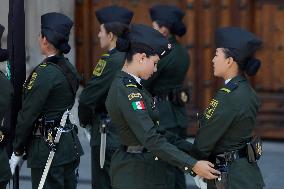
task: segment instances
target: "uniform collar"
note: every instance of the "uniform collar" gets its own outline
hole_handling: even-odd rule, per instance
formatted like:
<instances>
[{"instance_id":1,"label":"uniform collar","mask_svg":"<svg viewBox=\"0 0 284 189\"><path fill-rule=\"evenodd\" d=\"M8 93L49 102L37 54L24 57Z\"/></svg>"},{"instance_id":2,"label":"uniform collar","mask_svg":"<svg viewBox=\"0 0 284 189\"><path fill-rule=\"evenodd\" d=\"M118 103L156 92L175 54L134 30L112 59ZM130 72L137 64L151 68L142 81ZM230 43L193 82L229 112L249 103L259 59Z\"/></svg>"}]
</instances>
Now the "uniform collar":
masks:
<instances>
[{"instance_id":1,"label":"uniform collar","mask_svg":"<svg viewBox=\"0 0 284 189\"><path fill-rule=\"evenodd\" d=\"M52 54L45 57L47 58L51 57L56 56L56 54Z\"/></svg>"},{"instance_id":2,"label":"uniform collar","mask_svg":"<svg viewBox=\"0 0 284 189\"><path fill-rule=\"evenodd\" d=\"M243 81L246 81L247 79L245 75L241 74L239 75L238 75L231 79L228 83L228 84L233 82L236 83Z\"/></svg>"},{"instance_id":3,"label":"uniform collar","mask_svg":"<svg viewBox=\"0 0 284 189\"><path fill-rule=\"evenodd\" d=\"M116 48L114 48L110 50L109 49L108 54L110 54L110 55L115 53L117 51Z\"/></svg>"},{"instance_id":4,"label":"uniform collar","mask_svg":"<svg viewBox=\"0 0 284 189\"><path fill-rule=\"evenodd\" d=\"M122 71L120 73L122 74L119 74L123 77L127 77L132 80L136 83L142 86L141 83L141 78L138 77L132 74Z\"/></svg>"},{"instance_id":5,"label":"uniform collar","mask_svg":"<svg viewBox=\"0 0 284 189\"><path fill-rule=\"evenodd\" d=\"M171 35L168 40L169 40L169 42L173 45L177 43L177 39L176 39L175 35Z\"/></svg>"},{"instance_id":6,"label":"uniform collar","mask_svg":"<svg viewBox=\"0 0 284 189\"><path fill-rule=\"evenodd\" d=\"M141 85L141 79L138 77L132 74L128 73L126 74L128 74L134 78L137 83Z\"/></svg>"},{"instance_id":7,"label":"uniform collar","mask_svg":"<svg viewBox=\"0 0 284 189\"><path fill-rule=\"evenodd\" d=\"M225 85L229 83L232 78L225 80Z\"/></svg>"}]
</instances>

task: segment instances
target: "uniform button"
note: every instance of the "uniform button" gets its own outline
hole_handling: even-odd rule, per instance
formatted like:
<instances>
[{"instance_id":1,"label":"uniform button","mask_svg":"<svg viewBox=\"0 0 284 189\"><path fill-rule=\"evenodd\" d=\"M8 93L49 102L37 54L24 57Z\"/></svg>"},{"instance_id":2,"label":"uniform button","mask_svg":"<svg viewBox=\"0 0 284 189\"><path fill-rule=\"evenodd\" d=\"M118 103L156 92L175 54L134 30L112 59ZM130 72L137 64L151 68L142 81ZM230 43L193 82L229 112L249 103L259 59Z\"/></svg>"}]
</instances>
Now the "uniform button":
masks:
<instances>
[{"instance_id":1,"label":"uniform button","mask_svg":"<svg viewBox=\"0 0 284 189\"><path fill-rule=\"evenodd\" d=\"M77 149L77 146L74 146L75 149Z\"/></svg>"},{"instance_id":2,"label":"uniform button","mask_svg":"<svg viewBox=\"0 0 284 189\"><path fill-rule=\"evenodd\" d=\"M187 171L188 169L188 167L184 167L184 170Z\"/></svg>"},{"instance_id":3,"label":"uniform button","mask_svg":"<svg viewBox=\"0 0 284 189\"><path fill-rule=\"evenodd\" d=\"M155 157L156 162L158 159L159 161L158 157Z\"/></svg>"}]
</instances>

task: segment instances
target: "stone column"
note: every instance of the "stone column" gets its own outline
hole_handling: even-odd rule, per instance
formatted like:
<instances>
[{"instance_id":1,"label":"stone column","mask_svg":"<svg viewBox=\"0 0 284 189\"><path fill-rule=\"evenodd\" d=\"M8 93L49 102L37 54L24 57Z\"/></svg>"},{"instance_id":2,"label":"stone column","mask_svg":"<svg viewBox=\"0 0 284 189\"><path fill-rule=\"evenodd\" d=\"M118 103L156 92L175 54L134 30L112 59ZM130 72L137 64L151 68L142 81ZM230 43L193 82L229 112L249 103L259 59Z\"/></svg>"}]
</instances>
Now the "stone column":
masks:
<instances>
[{"instance_id":1,"label":"stone column","mask_svg":"<svg viewBox=\"0 0 284 189\"><path fill-rule=\"evenodd\" d=\"M74 21L74 7L75 3L74 0L25 0L26 2L26 41L27 49L26 47L27 63L27 72L29 72L37 65L42 61L43 57L40 53L39 49L38 40L38 36L40 32L40 15L50 12L59 12L64 14L68 16ZM70 39L69 43L71 47L71 51L65 56L69 58L71 63L75 65L75 57L74 34L74 26L71 32Z\"/></svg>"}]
</instances>

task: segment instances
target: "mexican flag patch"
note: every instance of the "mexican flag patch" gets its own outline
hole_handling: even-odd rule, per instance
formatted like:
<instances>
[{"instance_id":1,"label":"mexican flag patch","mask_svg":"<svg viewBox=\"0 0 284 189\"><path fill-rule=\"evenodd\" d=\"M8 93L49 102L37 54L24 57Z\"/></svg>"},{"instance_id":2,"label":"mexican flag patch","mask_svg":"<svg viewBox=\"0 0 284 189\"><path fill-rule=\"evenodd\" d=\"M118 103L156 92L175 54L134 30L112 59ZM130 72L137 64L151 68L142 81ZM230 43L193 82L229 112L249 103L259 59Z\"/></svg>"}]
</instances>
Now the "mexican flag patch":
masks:
<instances>
[{"instance_id":1,"label":"mexican flag patch","mask_svg":"<svg viewBox=\"0 0 284 189\"><path fill-rule=\"evenodd\" d=\"M137 102L132 102L132 106L134 110L144 110L145 108L144 102L142 101L135 101Z\"/></svg>"}]
</instances>

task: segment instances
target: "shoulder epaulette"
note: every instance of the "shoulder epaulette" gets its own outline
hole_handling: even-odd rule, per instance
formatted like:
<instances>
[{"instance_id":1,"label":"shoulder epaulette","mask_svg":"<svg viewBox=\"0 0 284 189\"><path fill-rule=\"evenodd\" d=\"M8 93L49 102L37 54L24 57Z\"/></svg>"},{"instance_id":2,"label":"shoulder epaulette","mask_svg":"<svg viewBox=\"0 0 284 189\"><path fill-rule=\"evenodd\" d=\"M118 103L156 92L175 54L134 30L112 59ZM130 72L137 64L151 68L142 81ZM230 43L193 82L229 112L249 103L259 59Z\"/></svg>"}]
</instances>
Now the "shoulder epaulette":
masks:
<instances>
[{"instance_id":1,"label":"shoulder epaulette","mask_svg":"<svg viewBox=\"0 0 284 189\"><path fill-rule=\"evenodd\" d=\"M127 87L132 87L142 89L142 85L138 83L133 79L135 78L124 77L123 80L124 85Z\"/></svg>"},{"instance_id":2,"label":"shoulder epaulette","mask_svg":"<svg viewBox=\"0 0 284 189\"><path fill-rule=\"evenodd\" d=\"M225 85L226 86L220 89L220 90L225 92L228 93L232 92L233 91L238 88L238 84L236 83L230 83L229 81L229 83Z\"/></svg>"},{"instance_id":3,"label":"shoulder epaulette","mask_svg":"<svg viewBox=\"0 0 284 189\"><path fill-rule=\"evenodd\" d=\"M136 82L132 80L132 79L128 77L124 77L123 80L124 85L127 87L136 87L137 89L137 85Z\"/></svg>"},{"instance_id":4,"label":"shoulder epaulette","mask_svg":"<svg viewBox=\"0 0 284 189\"><path fill-rule=\"evenodd\" d=\"M101 55L101 59L104 59L109 57L111 55L107 53L106 53Z\"/></svg>"}]
</instances>

